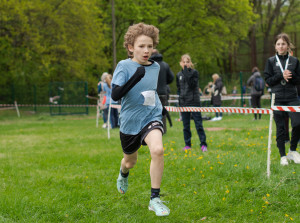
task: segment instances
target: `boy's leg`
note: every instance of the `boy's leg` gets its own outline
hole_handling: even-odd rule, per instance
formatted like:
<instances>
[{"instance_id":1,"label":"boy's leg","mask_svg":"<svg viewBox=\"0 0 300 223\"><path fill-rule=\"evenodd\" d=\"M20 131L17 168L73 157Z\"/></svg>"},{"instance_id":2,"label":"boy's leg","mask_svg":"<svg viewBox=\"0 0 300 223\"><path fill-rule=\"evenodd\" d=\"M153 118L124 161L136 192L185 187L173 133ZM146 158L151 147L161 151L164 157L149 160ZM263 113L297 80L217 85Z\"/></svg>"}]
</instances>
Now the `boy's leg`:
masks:
<instances>
[{"instance_id":1,"label":"boy's leg","mask_svg":"<svg viewBox=\"0 0 300 223\"><path fill-rule=\"evenodd\" d=\"M124 157L121 162L121 167L122 173L128 173L131 168L133 168L137 161L138 153L138 151L137 151L132 154L125 154L124 152Z\"/></svg>"},{"instance_id":2,"label":"boy's leg","mask_svg":"<svg viewBox=\"0 0 300 223\"><path fill-rule=\"evenodd\" d=\"M156 213L157 216L168 216L170 213L170 209L162 203L159 196L161 181L163 173L164 165L164 153L162 141L162 134L161 130L157 129L154 129L148 133L144 140L148 146L151 154L150 174L151 180L151 197L148 208Z\"/></svg>"},{"instance_id":3,"label":"boy's leg","mask_svg":"<svg viewBox=\"0 0 300 223\"><path fill-rule=\"evenodd\" d=\"M144 140L148 146L150 151L151 157L150 171L151 183L151 187L154 188L160 188L162 176L163 175L164 163L164 151L162 141L162 133L159 129L155 129L148 133Z\"/></svg>"},{"instance_id":4,"label":"boy's leg","mask_svg":"<svg viewBox=\"0 0 300 223\"><path fill-rule=\"evenodd\" d=\"M135 163L136 165L138 151L137 151L132 154L125 154L124 152L124 157L121 162L121 166L119 175L117 181L117 188L119 192L123 194L126 193L126 192L128 188L128 180L129 170L134 167Z\"/></svg>"}]
</instances>

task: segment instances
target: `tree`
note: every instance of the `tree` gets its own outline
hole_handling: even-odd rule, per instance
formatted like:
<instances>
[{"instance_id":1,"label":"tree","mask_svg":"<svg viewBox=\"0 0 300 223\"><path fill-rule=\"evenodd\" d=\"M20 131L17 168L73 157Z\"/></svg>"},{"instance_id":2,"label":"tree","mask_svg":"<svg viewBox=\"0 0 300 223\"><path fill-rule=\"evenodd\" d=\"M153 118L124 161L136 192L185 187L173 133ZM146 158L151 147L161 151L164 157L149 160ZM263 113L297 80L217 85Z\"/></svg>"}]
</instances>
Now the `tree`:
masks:
<instances>
[{"instance_id":1,"label":"tree","mask_svg":"<svg viewBox=\"0 0 300 223\"><path fill-rule=\"evenodd\" d=\"M1 65L0 70L10 76L9 81L18 81L23 80L24 83L35 83L55 81L85 80L94 83L97 78L89 75L89 72L102 66L107 66L107 60L102 49L107 43L104 39L103 33L107 26L101 22L104 12L98 7L95 0L86 1L74 0L68 0L60 1L56 0L46 1L37 0L29 1L16 1L18 0L6 1L2 0L0 9L1 17L1 27L0 40L5 46L4 50L1 50ZM4 54L10 58L4 59Z\"/></svg>"}]
</instances>

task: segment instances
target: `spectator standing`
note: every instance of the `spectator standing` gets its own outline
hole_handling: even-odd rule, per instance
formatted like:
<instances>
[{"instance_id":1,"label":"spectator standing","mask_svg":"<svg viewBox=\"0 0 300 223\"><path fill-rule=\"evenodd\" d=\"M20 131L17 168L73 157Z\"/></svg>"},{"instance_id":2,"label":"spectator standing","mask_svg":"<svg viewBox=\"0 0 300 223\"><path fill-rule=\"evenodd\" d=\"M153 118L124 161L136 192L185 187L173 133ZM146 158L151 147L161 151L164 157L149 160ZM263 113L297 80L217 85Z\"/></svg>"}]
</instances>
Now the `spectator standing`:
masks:
<instances>
[{"instance_id":1,"label":"spectator standing","mask_svg":"<svg viewBox=\"0 0 300 223\"><path fill-rule=\"evenodd\" d=\"M217 74L216 73L212 75L213 83L213 90L211 100L211 104L212 102L213 107L221 107L222 101L221 99L223 86L224 86L221 77ZM222 120L222 112L216 112L216 117L215 117L210 121L218 121Z\"/></svg>"},{"instance_id":2,"label":"spectator standing","mask_svg":"<svg viewBox=\"0 0 300 223\"><path fill-rule=\"evenodd\" d=\"M162 140L163 129L162 120L162 106L156 91L160 66L154 61L149 59L152 53L153 49L157 46L159 37L159 30L152 25L147 25L143 23L139 23L129 27L124 37L124 45L127 50L129 58L119 62L114 72L112 98L115 100L121 100L120 127L120 136L123 153L123 157L117 182L117 188L120 193L125 194L128 188L128 181L129 171L137 163L138 149L143 145L148 145L151 156L150 170L151 186L151 195L148 208L156 213L157 216L165 216L169 215L170 209L160 201L160 188L164 166L164 150Z\"/></svg>"},{"instance_id":3,"label":"spectator standing","mask_svg":"<svg viewBox=\"0 0 300 223\"><path fill-rule=\"evenodd\" d=\"M104 110L105 116L108 117L109 110L109 106L110 104L115 105L119 103L111 99L112 86L111 88L112 75L110 74L109 73L106 77L106 83L103 85L103 89L105 93L106 98L105 102L105 106L106 108ZM118 126L118 109L116 108L111 107L110 118L110 122L111 128L117 128Z\"/></svg>"},{"instance_id":4,"label":"spectator standing","mask_svg":"<svg viewBox=\"0 0 300 223\"><path fill-rule=\"evenodd\" d=\"M183 69L177 74L176 79L177 87L179 95L179 107L187 107L191 106L195 107L200 107L199 85L198 84L199 75L197 70L193 69L193 64L189 55L184 53L181 58L180 65ZM191 116L193 118L200 141L201 150L206 153L207 149L206 136L203 126L201 112L182 112L183 130L184 136L185 146L182 150L187 150L191 149L191 138L192 136L190 128L190 124Z\"/></svg>"},{"instance_id":5,"label":"spectator standing","mask_svg":"<svg viewBox=\"0 0 300 223\"><path fill-rule=\"evenodd\" d=\"M252 75L250 77L247 81L247 85L251 87L251 104L253 108L261 108L261 97L263 93L263 90L265 85L260 72L258 68L257 67L253 67L252 71ZM255 112L254 116L254 120L257 120L257 115ZM259 121L261 118L261 114L258 115ZM259 81L262 81L262 83L259 83ZM259 85L263 84L262 85L262 86Z\"/></svg>"},{"instance_id":6,"label":"spectator standing","mask_svg":"<svg viewBox=\"0 0 300 223\"><path fill-rule=\"evenodd\" d=\"M286 106L299 106L300 104L298 97L296 85L300 84L300 67L299 60L295 57L289 55L290 50L293 46L288 35L284 33L278 34L275 39L275 46L276 54L268 59L266 63L264 74L266 82L271 88L271 92L275 94L275 105ZM300 163L300 154L296 150L300 135L300 113L294 112L287 112L291 120L292 130L290 145L290 149L287 156L285 150L285 111L274 111L274 118L276 125L276 137L277 145L281 157L280 164L284 166L288 164L288 160L292 160L296 163Z\"/></svg>"},{"instance_id":7,"label":"spectator standing","mask_svg":"<svg viewBox=\"0 0 300 223\"><path fill-rule=\"evenodd\" d=\"M149 58L155 61L160 65L160 69L159 74L157 85L157 92L160 100L163 106L167 106L168 104L168 84L172 83L173 79L174 79L174 75L169 66L166 62L163 61L163 57L162 54L159 53L157 49L154 49L151 57ZM163 120L164 129L164 133L168 132L167 131L166 119L166 115L164 115L162 120Z\"/></svg>"},{"instance_id":8,"label":"spectator standing","mask_svg":"<svg viewBox=\"0 0 300 223\"><path fill-rule=\"evenodd\" d=\"M109 74L106 72L104 72L101 77L100 81L98 83L97 87L97 91L99 95L99 100L100 110L103 110L103 119L104 125L103 123L102 128L106 128L107 126L107 119L106 112L104 112L105 106L105 99L106 101L105 91L103 90L104 86L104 85L106 82L106 76Z\"/></svg>"}]
</instances>

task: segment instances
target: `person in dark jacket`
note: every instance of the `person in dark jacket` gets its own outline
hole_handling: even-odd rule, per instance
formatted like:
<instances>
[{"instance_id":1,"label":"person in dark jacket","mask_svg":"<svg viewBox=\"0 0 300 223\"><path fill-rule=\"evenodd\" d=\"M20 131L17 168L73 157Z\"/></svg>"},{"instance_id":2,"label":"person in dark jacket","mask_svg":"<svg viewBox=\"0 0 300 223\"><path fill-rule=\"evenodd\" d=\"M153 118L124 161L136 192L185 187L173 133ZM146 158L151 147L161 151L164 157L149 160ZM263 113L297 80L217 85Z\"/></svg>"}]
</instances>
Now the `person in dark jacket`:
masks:
<instances>
[{"instance_id":1,"label":"person in dark jacket","mask_svg":"<svg viewBox=\"0 0 300 223\"><path fill-rule=\"evenodd\" d=\"M261 97L263 93L263 91L259 91L255 89L255 81L256 77L261 77L261 75L259 69L257 67L253 67L252 70L252 74L248 80L247 81L247 85L250 86L251 86L251 104L253 108L261 108ZM257 115L255 112L254 116L254 120L257 120ZM259 114L259 119L261 119L261 114Z\"/></svg>"},{"instance_id":2,"label":"person in dark jacket","mask_svg":"<svg viewBox=\"0 0 300 223\"><path fill-rule=\"evenodd\" d=\"M276 55L269 58L266 63L264 74L266 83L271 87L271 91L275 94L275 106L299 106L300 104L297 92L296 85L300 84L300 67L299 60L295 57L289 55L289 52L292 46L288 34L282 33L275 38L275 45ZM280 165L288 165L288 160L292 160L296 163L300 163L300 154L296 150L300 135L300 113L294 112L287 112L291 120L292 130L290 145L290 149L287 156L285 150L285 111L274 111L274 118L276 125L276 137L277 145L281 158Z\"/></svg>"},{"instance_id":3,"label":"person in dark jacket","mask_svg":"<svg viewBox=\"0 0 300 223\"><path fill-rule=\"evenodd\" d=\"M179 107L200 107L200 103L199 88L198 81L199 75L197 70L193 69L193 64L189 55L184 53L181 58L180 65L182 69L178 74L177 72L176 80L179 97ZM191 138L192 136L190 128L190 121L192 116L194 121L199 138L201 143L200 145L203 152L207 151L206 135L203 127L202 120L201 112L182 112L183 130L184 136L185 146L182 150L187 150L191 149Z\"/></svg>"},{"instance_id":4,"label":"person in dark jacket","mask_svg":"<svg viewBox=\"0 0 300 223\"><path fill-rule=\"evenodd\" d=\"M174 75L169 66L166 62L163 61L163 57L162 54L159 53L158 50L154 49L151 57L149 58L155 61L160 65L160 69L159 74L157 86L157 92L160 100L163 106L167 106L168 104L168 84L172 83L173 79L174 79ZM167 133L166 116L165 114L163 117L164 132L165 134Z\"/></svg>"},{"instance_id":5,"label":"person in dark jacket","mask_svg":"<svg viewBox=\"0 0 300 223\"><path fill-rule=\"evenodd\" d=\"M212 76L213 82L213 91L212 95L211 102L214 108L215 107L221 107L222 102L221 100L222 90L224 85L223 84L221 77L217 74L213 74ZM210 121L217 121L222 120L222 113L220 112L216 112L216 117L215 117Z\"/></svg>"}]
</instances>

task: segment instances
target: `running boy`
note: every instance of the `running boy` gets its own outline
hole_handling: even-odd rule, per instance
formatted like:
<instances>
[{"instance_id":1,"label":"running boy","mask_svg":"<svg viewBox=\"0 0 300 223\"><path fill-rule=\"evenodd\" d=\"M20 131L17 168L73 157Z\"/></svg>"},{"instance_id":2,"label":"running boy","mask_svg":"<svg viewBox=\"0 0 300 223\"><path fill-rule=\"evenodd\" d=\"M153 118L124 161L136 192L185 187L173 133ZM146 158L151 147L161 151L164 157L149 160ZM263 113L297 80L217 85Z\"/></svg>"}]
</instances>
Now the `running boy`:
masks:
<instances>
[{"instance_id":1,"label":"running boy","mask_svg":"<svg viewBox=\"0 0 300 223\"><path fill-rule=\"evenodd\" d=\"M149 59L154 48L157 46L159 38L159 31L155 26L139 23L129 27L124 37L124 46L127 50L129 58L118 63L113 76L112 85L113 86L112 95L113 100L121 100L121 110L119 119L120 127L120 138L124 157L121 162L120 172L117 181L117 188L120 193L125 194L128 188L128 180L129 170L134 167L137 161L138 150L141 145L148 145L151 156L150 172L151 184L151 198L149 204L149 209L155 212L157 216L166 216L170 214L170 209L164 205L160 199L160 188L164 165L164 153L162 139L163 130L162 119L162 106L156 91L159 72L160 68L157 63Z\"/></svg>"}]
</instances>

